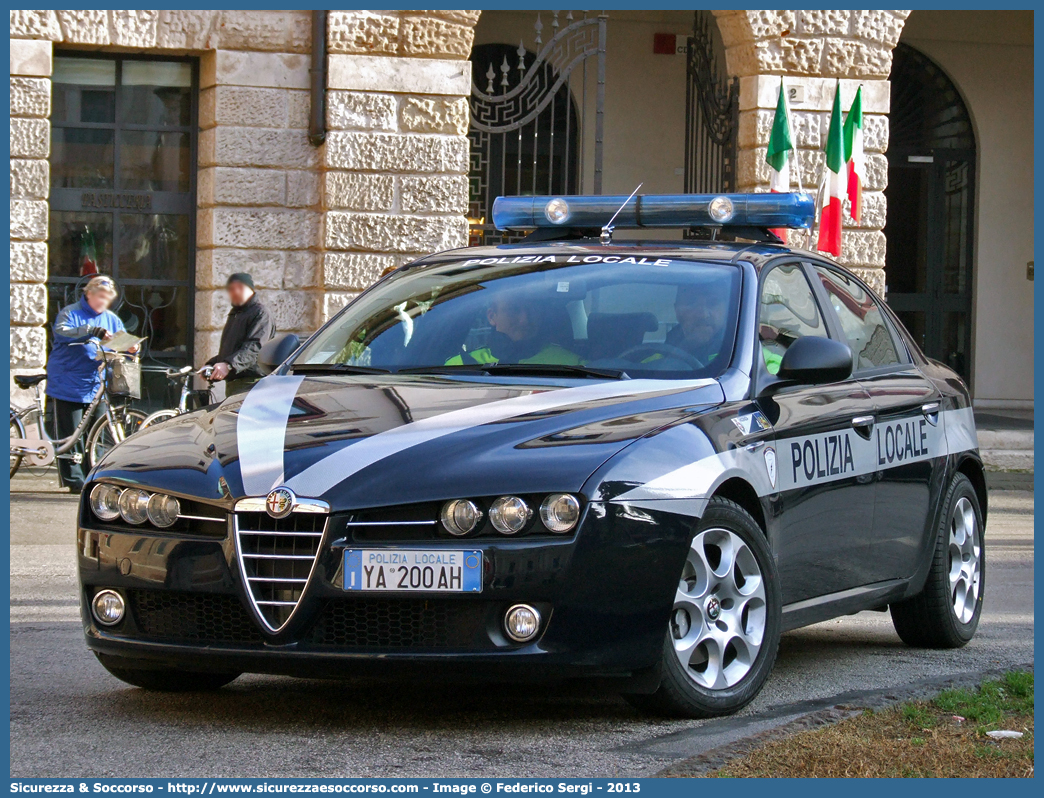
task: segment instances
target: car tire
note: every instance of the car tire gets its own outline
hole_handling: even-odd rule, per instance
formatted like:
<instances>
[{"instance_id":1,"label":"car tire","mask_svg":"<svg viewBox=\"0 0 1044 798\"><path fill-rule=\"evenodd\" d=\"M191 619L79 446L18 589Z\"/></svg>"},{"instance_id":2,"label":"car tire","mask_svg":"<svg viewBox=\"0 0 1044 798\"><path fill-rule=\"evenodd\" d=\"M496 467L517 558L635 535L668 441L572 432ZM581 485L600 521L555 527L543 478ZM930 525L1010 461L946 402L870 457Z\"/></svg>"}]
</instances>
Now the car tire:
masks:
<instances>
[{"instance_id":1,"label":"car tire","mask_svg":"<svg viewBox=\"0 0 1044 798\"><path fill-rule=\"evenodd\" d=\"M239 673L194 672L167 668L160 669L128 667L125 663L133 663L133 660L115 659L99 654L97 658L104 668L113 676L129 685L151 691L166 692L208 692L217 690L239 677Z\"/></svg>"},{"instance_id":2,"label":"car tire","mask_svg":"<svg viewBox=\"0 0 1044 798\"><path fill-rule=\"evenodd\" d=\"M626 699L643 711L672 717L703 718L732 714L756 698L774 666L781 633L781 591L773 557L762 529L748 512L730 500L714 496L696 527L679 582L665 639L660 666L660 685L653 693L626 695Z\"/></svg>"},{"instance_id":3,"label":"car tire","mask_svg":"<svg viewBox=\"0 0 1044 798\"><path fill-rule=\"evenodd\" d=\"M985 552L982 517L978 496L970 479L964 473L957 473L952 480L945 497L930 568L924 588L918 595L889 606L894 627L902 641L911 647L945 649L962 647L970 641L976 630L981 615L985 580Z\"/></svg>"}]
</instances>

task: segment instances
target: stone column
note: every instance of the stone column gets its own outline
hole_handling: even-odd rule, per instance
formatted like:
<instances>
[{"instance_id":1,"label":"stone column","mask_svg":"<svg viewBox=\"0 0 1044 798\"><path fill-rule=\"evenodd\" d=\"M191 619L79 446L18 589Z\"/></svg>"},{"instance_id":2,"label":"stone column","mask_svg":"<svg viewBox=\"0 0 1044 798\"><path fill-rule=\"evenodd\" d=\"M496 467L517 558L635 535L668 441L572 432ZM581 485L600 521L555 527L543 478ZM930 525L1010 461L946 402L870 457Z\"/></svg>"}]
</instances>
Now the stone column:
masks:
<instances>
[{"instance_id":1,"label":"stone column","mask_svg":"<svg viewBox=\"0 0 1044 798\"><path fill-rule=\"evenodd\" d=\"M49 178L51 73L52 69L52 41L60 37L57 18L53 11L11 11L11 37L10 206L11 318L10 341L10 373L41 373L46 361L46 292ZM14 386L11 381L11 397L16 402L29 401Z\"/></svg>"},{"instance_id":2,"label":"stone column","mask_svg":"<svg viewBox=\"0 0 1044 798\"><path fill-rule=\"evenodd\" d=\"M841 79L842 109L846 114L858 86L863 85L864 145L867 155L867 181L863 197L863 217L859 225L850 217L847 199L841 261L869 283L879 294L884 295L885 238L883 232L886 214L887 161L883 153L887 150L891 56L909 11L806 10L802 11L714 11L725 46L728 72L740 78L740 119L737 173L739 191L767 191L768 171L765 156L782 75L787 89L796 89L798 96L791 101L792 120L802 183L806 189L818 190L824 167L823 143L828 129L836 79ZM806 235L795 234L791 241L798 246L815 247Z\"/></svg>"},{"instance_id":3,"label":"stone column","mask_svg":"<svg viewBox=\"0 0 1044 798\"><path fill-rule=\"evenodd\" d=\"M249 271L261 300L272 312L279 332L312 333L318 324L321 299L318 287L319 203L319 151L308 142L310 25L309 12L226 12L221 12L220 34L211 37L218 47L203 54L200 67L199 136L197 215L195 358L197 365L216 353L229 308L224 286L229 274Z\"/></svg>"},{"instance_id":4,"label":"stone column","mask_svg":"<svg viewBox=\"0 0 1044 798\"><path fill-rule=\"evenodd\" d=\"M467 245L468 103L471 81L469 55L479 11L332 11L329 20L328 132L323 155L323 319L328 319L387 269L432 252Z\"/></svg>"}]
</instances>

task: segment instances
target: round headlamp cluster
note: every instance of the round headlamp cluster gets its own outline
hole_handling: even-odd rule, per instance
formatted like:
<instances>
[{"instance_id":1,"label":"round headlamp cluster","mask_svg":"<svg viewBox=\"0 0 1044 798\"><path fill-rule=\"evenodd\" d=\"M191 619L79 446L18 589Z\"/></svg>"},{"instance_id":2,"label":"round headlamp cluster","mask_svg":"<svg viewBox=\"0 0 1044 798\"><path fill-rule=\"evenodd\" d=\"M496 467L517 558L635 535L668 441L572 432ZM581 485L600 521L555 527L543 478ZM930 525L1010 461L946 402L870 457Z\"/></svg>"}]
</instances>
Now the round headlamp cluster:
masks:
<instances>
[{"instance_id":1,"label":"round headlamp cluster","mask_svg":"<svg viewBox=\"0 0 1044 798\"><path fill-rule=\"evenodd\" d=\"M488 504L488 513L483 512L478 503L464 499L451 500L442 507L440 517L442 527L453 536L461 537L480 531L486 514L494 530L501 535L510 536L518 535L528 527L534 515L534 511L526 500L518 496L500 496ZM556 493L545 497L539 504L539 517L545 528L552 533L565 534L574 529L580 519L580 502L572 494Z\"/></svg>"},{"instance_id":2,"label":"round headlamp cluster","mask_svg":"<svg viewBox=\"0 0 1044 798\"><path fill-rule=\"evenodd\" d=\"M140 525L147 521L160 528L165 528L174 524L180 513L180 504L175 497L159 493L153 494L137 488L123 488L108 484L98 484L91 491L89 502L92 513L102 521L113 521L121 517L127 524Z\"/></svg>"}]
</instances>

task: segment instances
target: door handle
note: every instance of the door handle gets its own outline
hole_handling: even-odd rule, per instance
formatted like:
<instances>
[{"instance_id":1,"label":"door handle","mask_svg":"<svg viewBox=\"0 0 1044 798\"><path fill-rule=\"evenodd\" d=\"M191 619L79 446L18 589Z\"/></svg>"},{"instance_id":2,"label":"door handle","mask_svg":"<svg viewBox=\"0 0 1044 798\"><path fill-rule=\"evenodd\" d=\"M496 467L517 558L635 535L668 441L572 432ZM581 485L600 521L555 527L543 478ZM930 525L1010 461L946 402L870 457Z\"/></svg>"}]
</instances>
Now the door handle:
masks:
<instances>
[{"instance_id":1,"label":"door handle","mask_svg":"<svg viewBox=\"0 0 1044 798\"><path fill-rule=\"evenodd\" d=\"M928 422L934 426L937 425L938 421L940 406L940 402L937 401L933 402L922 404L921 410Z\"/></svg>"},{"instance_id":2,"label":"door handle","mask_svg":"<svg viewBox=\"0 0 1044 798\"><path fill-rule=\"evenodd\" d=\"M852 426L858 434L869 440L875 421L875 417L871 415L853 417L851 421Z\"/></svg>"}]
</instances>

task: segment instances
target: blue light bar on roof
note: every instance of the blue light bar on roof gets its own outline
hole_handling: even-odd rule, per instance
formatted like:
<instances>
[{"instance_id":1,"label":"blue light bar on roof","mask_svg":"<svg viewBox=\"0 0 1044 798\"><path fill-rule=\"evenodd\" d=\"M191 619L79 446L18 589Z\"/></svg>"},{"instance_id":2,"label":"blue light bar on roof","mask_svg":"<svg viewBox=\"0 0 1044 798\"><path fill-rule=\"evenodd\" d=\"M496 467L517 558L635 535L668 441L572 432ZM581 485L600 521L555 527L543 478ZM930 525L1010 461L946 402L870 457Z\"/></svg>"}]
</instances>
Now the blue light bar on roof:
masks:
<instances>
[{"instance_id":1,"label":"blue light bar on roof","mask_svg":"<svg viewBox=\"0 0 1044 798\"><path fill-rule=\"evenodd\" d=\"M608 223L616 211L624 206L613 223L614 228L747 226L762 228L811 228L814 218L814 200L808 193L759 193L755 194L716 194L636 195L630 199L625 195L601 196L568 196L498 197L494 202L492 215L495 227L500 230L528 230L536 228L567 228L600 229Z\"/></svg>"}]
</instances>

